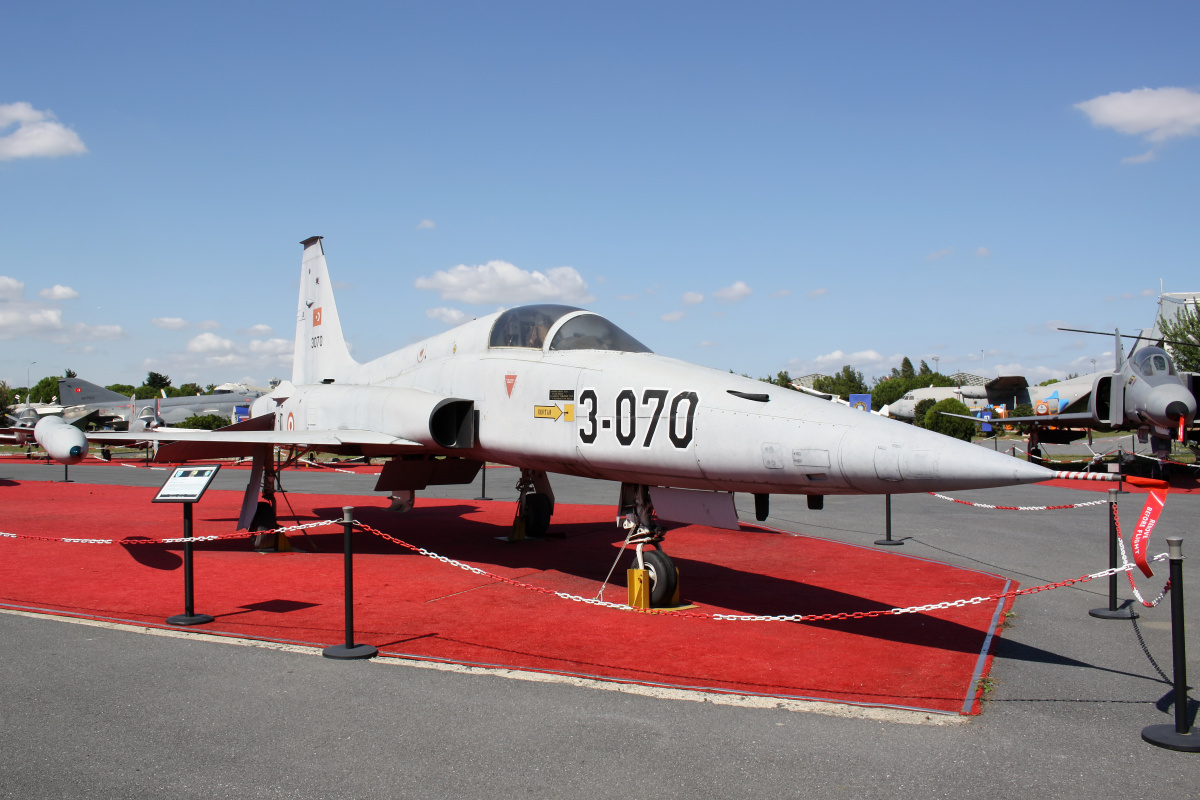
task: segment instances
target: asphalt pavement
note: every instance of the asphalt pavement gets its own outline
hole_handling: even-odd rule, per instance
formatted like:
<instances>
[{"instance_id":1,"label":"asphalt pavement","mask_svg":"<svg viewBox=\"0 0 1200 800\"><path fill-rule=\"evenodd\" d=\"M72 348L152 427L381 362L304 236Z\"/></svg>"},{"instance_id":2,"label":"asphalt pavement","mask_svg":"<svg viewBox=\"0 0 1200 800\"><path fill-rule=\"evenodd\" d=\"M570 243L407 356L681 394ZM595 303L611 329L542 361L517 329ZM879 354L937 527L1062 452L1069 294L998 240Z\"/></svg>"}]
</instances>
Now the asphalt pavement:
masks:
<instances>
[{"instance_id":1,"label":"asphalt pavement","mask_svg":"<svg viewBox=\"0 0 1200 800\"><path fill-rule=\"evenodd\" d=\"M389 660L339 663L305 650L212 642L183 631L170 636L0 612L0 798L258 797L585 798L609 797L1104 798L1200 798L1200 756L1161 750L1139 740L1144 725L1171 722L1170 686L1158 672L1172 669L1167 602L1133 622L1094 620L1086 611L1107 604L1107 583L1095 581L1018 598L1009 625L995 642L991 685L982 715L955 724L845 716L651 696L605 687L416 667ZM893 536L905 540L894 552L995 572L1032 587L1078 577L1107 567L1106 507L1037 512L988 511L914 494L893 497ZM803 498L773 497L769 525L868 547L884 532L884 498L827 498L823 511L809 511ZM1200 615L1200 538L1193 532L1200 495L1172 495L1155 533L1152 552L1164 551L1166 535L1184 536L1185 584ZM286 491L373 496L362 503L383 506L371 476L287 471L282 480ZM956 493L960 498L1000 505L1048 505L1099 499L1103 494L1031 486ZM71 468L76 481L158 486L167 473L99 464ZM616 484L551 476L560 503L615 503ZM0 461L0 490L17 490L21 481L62 479L62 467ZM489 469L487 495L515 500L516 470ZM1187 629L1189 674L1200 675L1200 639L1194 621ZM431 489L425 496L468 498L480 495L479 479L472 486ZM1131 531L1142 497L1121 496L1121 522ZM241 489L249 473L225 469L216 488ZM752 497L737 496L741 518L754 520ZM1161 589L1163 571L1138 585L1153 596ZM612 647L651 646L646 643L613 642Z\"/></svg>"}]
</instances>

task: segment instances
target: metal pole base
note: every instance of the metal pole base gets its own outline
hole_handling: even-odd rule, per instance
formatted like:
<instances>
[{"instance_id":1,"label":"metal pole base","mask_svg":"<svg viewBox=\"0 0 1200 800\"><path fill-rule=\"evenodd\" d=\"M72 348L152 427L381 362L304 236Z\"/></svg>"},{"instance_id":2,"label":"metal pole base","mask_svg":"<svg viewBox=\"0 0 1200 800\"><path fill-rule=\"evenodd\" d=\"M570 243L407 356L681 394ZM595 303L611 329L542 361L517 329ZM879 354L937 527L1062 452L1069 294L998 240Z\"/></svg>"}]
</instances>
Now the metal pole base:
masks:
<instances>
[{"instance_id":1,"label":"metal pole base","mask_svg":"<svg viewBox=\"0 0 1200 800\"><path fill-rule=\"evenodd\" d=\"M1157 724L1145 727L1142 731L1141 738L1148 743L1163 748L1178 751L1200 753L1200 736L1196 733L1194 728L1187 734L1177 733L1175 724Z\"/></svg>"},{"instance_id":2,"label":"metal pole base","mask_svg":"<svg viewBox=\"0 0 1200 800\"><path fill-rule=\"evenodd\" d=\"M329 647L323 650L322 655L327 658L340 659L355 659L372 658L378 654L377 648L368 644L348 645L343 644Z\"/></svg>"},{"instance_id":3,"label":"metal pole base","mask_svg":"<svg viewBox=\"0 0 1200 800\"><path fill-rule=\"evenodd\" d=\"M1140 615L1130 605L1126 604L1115 610L1107 608L1098 608L1089 610L1089 615L1095 618L1102 619L1125 620L1130 620L1140 618Z\"/></svg>"},{"instance_id":4,"label":"metal pole base","mask_svg":"<svg viewBox=\"0 0 1200 800\"><path fill-rule=\"evenodd\" d=\"M166 619L166 623L171 625L186 626L205 624L214 621L214 617L206 614L179 614Z\"/></svg>"},{"instance_id":5,"label":"metal pole base","mask_svg":"<svg viewBox=\"0 0 1200 800\"><path fill-rule=\"evenodd\" d=\"M474 498L474 500L479 501L489 501L493 500L493 498L486 496L479 496Z\"/></svg>"},{"instance_id":6,"label":"metal pole base","mask_svg":"<svg viewBox=\"0 0 1200 800\"><path fill-rule=\"evenodd\" d=\"M903 545L903 540L885 539L874 540L874 545L887 546L894 546Z\"/></svg>"}]
</instances>

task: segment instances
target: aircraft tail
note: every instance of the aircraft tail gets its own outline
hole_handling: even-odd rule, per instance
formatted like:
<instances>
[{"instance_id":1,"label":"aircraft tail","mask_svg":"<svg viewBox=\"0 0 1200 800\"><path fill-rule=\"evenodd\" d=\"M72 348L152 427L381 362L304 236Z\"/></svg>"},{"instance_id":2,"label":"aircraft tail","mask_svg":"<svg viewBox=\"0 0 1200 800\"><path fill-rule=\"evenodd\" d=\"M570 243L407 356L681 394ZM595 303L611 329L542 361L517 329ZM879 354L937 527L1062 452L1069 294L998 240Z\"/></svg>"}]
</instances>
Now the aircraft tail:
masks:
<instances>
[{"instance_id":1,"label":"aircraft tail","mask_svg":"<svg viewBox=\"0 0 1200 800\"><path fill-rule=\"evenodd\" d=\"M328 381L345 382L357 364L350 356L343 335L321 241L322 237L315 236L302 241L303 250L292 381L296 385L319 383Z\"/></svg>"},{"instance_id":2,"label":"aircraft tail","mask_svg":"<svg viewBox=\"0 0 1200 800\"><path fill-rule=\"evenodd\" d=\"M125 403L130 399L126 396L89 382L75 378L65 378L58 381L58 394L61 405L70 406L92 403Z\"/></svg>"}]
</instances>

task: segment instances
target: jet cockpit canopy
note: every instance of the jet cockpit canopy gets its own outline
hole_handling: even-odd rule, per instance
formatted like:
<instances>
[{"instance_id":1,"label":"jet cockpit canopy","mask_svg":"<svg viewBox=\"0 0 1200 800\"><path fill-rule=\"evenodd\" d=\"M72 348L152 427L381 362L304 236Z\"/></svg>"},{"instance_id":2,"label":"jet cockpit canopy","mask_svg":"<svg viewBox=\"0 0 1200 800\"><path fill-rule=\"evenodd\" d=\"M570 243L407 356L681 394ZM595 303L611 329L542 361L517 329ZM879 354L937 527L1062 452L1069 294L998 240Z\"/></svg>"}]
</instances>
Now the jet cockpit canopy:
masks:
<instances>
[{"instance_id":1,"label":"jet cockpit canopy","mask_svg":"<svg viewBox=\"0 0 1200 800\"><path fill-rule=\"evenodd\" d=\"M1158 375L1175 375L1174 365L1170 357L1163 349L1153 346L1148 346L1139 349L1132 357L1134 367L1142 374L1148 377Z\"/></svg>"},{"instance_id":2,"label":"jet cockpit canopy","mask_svg":"<svg viewBox=\"0 0 1200 800\"><path fill-rule=\"evenodd\" d=\"M559 321L567 317L554 333L549 346L550 351L581 350L596 350L641 353L653 352L629 334L603 317L574 307L552 304L518 306L497 316L491 332L489 347L508 347L543 349L550 332Z\"/></svg>"}]
</instances>

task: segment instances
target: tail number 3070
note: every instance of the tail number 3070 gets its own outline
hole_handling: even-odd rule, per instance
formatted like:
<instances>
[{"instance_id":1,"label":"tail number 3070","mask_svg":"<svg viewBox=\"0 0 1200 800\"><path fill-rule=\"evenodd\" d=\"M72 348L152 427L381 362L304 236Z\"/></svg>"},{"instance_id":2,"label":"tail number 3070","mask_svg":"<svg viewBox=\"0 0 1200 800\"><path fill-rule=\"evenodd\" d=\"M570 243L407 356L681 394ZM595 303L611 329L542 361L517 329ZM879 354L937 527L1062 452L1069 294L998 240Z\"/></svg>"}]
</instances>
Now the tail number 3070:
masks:
<instances>
[{"instance_id":1,"label":"tail number 3070","mask_svg":"<svg viewBox=\"0 0 1200 800\"><path fill-rule=\"evenodd\" d=\"M641 447L650 447L658 429L664 410L668 411L666 426L671 443L678 449L686 448L692 442L695 412L698 405L698 395L691 391L678 392L667 404L669 389L645 389L639 403L646 410L641 419L646 425L643 435L638 437L638 399L633 389L625 389L616 396L613 417L598 418L599 401L594 389L585 389L579 396L580 439L585 444L592 444L597 440L600 430L612 428L619 445L631 446L640 439Z\"/></svg>"}]
</instances>

